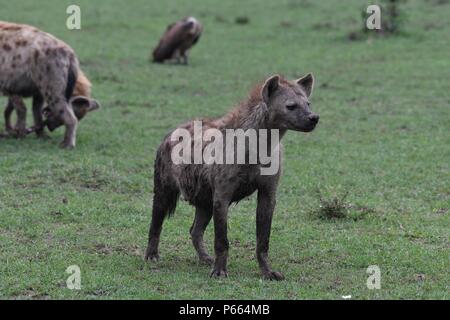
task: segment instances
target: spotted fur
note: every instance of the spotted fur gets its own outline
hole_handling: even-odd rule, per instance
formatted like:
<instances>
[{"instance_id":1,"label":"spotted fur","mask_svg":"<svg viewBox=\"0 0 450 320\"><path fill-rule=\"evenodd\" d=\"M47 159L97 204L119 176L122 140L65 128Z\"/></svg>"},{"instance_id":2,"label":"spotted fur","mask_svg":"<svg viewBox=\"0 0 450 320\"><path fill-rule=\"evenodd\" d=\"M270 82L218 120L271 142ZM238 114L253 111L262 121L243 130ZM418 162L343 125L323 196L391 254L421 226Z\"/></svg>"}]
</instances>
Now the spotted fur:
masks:
<instances>
[{"instance_id":1,"label":"spotted fur","mask_svg":"<svg viewBox=\"0 0 450 320\"><path fill-rule=\"evenodd\" d=\"M42 119L39 112L39 105L46 103L54 116L59 118L65 126L65 135L61 146L65 148L74 148L76 143L76 133L78 122L73 109L68 102L76 87L77 79L82 80L84 76L80 76L79 63L75 53L69 45L51 35L31 26L0 21L0 93L9 96L16 96L15 101L19 101L16 97L33 97L33 114L38 126L42 125ZM89 93L90 89L84 91Z\"/></svg>"}]
</instances>

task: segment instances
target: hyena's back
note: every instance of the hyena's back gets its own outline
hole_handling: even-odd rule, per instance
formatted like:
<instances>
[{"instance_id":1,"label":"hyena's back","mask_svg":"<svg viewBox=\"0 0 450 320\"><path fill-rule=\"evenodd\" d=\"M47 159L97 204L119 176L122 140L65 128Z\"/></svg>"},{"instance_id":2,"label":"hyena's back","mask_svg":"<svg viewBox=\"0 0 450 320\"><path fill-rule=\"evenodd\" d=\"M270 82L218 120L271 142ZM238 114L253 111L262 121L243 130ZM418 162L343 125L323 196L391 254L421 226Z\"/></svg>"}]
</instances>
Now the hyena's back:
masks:
<instances>
[{"instance_id":1,"label":"hyena's back","mask_svg":"<svg viewBox=\"0 0 450 320\"><path fill-rule=\"evenodd\" d=\"M0 21L0 91L9 95L15 94L23 96L29 96L38 89L45 96L51 96L53 91L65 92L70 71L75 73L78 68L78 63L74 51L65 43L49 34L31 26ZM72 75L76 78L76 74Z\"/></svg>"}]
</instances>

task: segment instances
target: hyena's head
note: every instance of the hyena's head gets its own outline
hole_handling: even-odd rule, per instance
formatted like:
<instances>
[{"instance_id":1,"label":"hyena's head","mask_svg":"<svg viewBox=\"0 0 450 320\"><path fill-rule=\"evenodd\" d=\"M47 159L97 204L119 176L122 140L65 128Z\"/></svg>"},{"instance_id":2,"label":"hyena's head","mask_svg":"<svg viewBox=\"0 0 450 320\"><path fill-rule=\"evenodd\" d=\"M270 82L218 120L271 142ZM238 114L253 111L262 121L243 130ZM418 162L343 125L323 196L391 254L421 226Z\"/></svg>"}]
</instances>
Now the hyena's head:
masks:
<instances>
[{"instance_id":1,"label":"hyena's head","mask_svg":"<svg viewBox=\"0 0 450 320\"><path fill-rule=\"evenodd\" d=\"M93 99L83 96L75 96L70 99L68 103L74 112L75 116L79 120L83 119L87 113L96 110L100 108L100 104L97 100ZM49 107L45 107L43 111L45 118L44 125L51 131L53 131L64 124L64 122L60 116L54 113Z\"/></svg>"},{"instance_id":2,"label":"hyena's head","mask_svg":"<svg viewBox=\"0 0 450 320\"><path fill-rule=\"evenodd\" d=\"M272 76L265 81L261 92L263 100L269 108L269 121L271 127L283 130L292 130L305 132L309 132L313 130L319 121L319 115L311 111L309 98L312 92L314 84L314 79L312 74L307 74L301 78L293 81L288 81L277 75Z\"/></svg>"}]
</instances>

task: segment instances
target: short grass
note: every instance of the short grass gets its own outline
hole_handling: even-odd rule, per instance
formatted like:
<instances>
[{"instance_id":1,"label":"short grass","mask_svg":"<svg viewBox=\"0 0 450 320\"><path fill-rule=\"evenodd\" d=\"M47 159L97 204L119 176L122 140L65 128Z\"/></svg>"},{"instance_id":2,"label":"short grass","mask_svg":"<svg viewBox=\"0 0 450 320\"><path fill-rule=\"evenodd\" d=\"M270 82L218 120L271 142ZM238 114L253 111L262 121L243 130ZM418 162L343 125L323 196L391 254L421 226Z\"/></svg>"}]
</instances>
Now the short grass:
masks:
<instances>
[{"instance_id":1,"label":"short grass","mask_svg":"<svg viewBox=\"0 0 450 320\"><path fill-rule=\"evenodd\" d=\"M77 51L83 69L94 84L94 95L104 107L79 125L77 149L70 152L57 149L64 130L55 131L49 141L41 141L31 136L23 140L0 139L0 298L161 299L340 299L344 294L356 299L449 299L450 123L450 2L434 0L409 0L403 6L407 18L400 36L349 42L347 35L360 27L362 2L357 0L337 1L169 1L77 1L82 7L82 31L70 31L65 28L67 1L0 0L3 20L32 24L62 38ZM243 201L231 209L229 221L230 256L228 279L209 279L209 268L198 264L188 233L194 209L181 202L173 219L166 221L161 240L161 261L151 265L142 260L150 217L154 154L159 142L168 131L183 121L194 117L220 115L245 96L252 84L277 71L293 79L309 71L315 73L317 84L312 102L321 119L318 127L312 134L288 133L284 140L285 150L284 173L278 193L278 203L273 225L270 254L275 269L285 272L286 282L261 281L255 257L255 198ZM149 53L167 24L185 15L194 15L204 23L205 33L192 52L190 66L153 65L148 62ZM340 218L323 218L319 213L321 204L316 190L326 202L344 198L346 214ZM66 289L66 267L78 264L82 275L82 290ZM366 285L368 265L379 265L381 272L381 290L369 290ZM210 225L205 236L212 249L213 231ZM235 24L236 17L249 17L249 24Z\"/></svg>"}]
</instances>

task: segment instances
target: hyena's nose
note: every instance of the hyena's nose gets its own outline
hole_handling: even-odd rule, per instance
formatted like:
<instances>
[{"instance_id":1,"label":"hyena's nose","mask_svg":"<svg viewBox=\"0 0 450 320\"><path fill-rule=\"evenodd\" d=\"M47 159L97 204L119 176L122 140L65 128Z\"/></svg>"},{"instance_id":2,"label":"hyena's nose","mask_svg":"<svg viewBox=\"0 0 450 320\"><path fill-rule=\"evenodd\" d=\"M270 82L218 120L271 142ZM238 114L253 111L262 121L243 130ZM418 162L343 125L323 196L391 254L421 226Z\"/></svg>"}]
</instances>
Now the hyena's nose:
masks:
<instances>
[{"instance_id":1,"label":"hyena's nose","mask_svg":"<svg viewBox=\"0 0 450 320\"><path fill-rule=\"evenodd\" d=\"M316 114L313 113L309 115L308 118L309 120L315 124L317 124L319 121L319 116L320 115Z\"/></svg>"}]
</instances>

